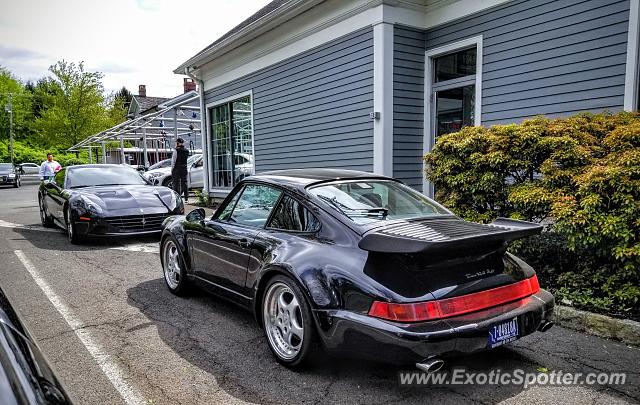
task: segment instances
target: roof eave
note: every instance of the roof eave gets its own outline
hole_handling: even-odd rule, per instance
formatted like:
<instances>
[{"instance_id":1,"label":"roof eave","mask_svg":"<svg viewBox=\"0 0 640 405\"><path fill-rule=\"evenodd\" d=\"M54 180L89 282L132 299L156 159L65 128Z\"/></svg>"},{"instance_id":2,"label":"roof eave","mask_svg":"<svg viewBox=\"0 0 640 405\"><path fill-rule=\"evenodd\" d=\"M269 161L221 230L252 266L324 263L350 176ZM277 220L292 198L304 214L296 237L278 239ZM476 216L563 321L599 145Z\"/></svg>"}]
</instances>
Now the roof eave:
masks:
<instances>
[{"instance_id":1,"label":"roof eave","mask_svg":"<svg viewBox=\"0 0 640 405\"><path fill-rule=\"evenodd\" d=\"M241 45L258 36L263 32L274 28L280 24L282 19L289 19L294 17L325 0L290 0L271 12L240 30L219 43L206 49L198 54L189 59L174 70L174 74L179 74L183 75L194 70L198 69L203 65L209 62L217 56L225 53Z\"/></svg>"}]
</instances>

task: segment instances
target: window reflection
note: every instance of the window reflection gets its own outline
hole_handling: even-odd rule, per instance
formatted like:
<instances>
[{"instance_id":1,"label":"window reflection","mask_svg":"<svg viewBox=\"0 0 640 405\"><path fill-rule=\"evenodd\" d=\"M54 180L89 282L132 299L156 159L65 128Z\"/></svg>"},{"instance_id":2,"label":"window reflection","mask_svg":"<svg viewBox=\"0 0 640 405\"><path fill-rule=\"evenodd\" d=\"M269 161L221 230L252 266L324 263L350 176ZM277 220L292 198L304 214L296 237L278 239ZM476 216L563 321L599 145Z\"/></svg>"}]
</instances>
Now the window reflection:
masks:
<instances>
[{"instance_id":1,"label":"window reflection","mask_svg":"<svg viewBox=\"0 0 640 405\"><path fill-rule=\"evenodd\" d=\"M434 80L436 83L476 74L476 47L437 57L434 62L435 68L435 75Z\"/></svg>"},{"instance_id":2,"label":"window reflection","mask_svg":"<svg viewBox=\"0 0 640 405\"><path fill-rule=\"evenodd\" d=\"M462 127L474 125L475 93L475 86L471 85L452 89L440 91L436 92L436 135L439 136L445 134L459 131Z\"/></svg>"},{"instance_id":3,"label":"window reflection","mask_svg":"<svg viewBox=\"0 0 640 405\"><path fill-rule=\"evenodd\" d=\"M215 107L211 110L212 124L212 160L213 186L218 187L231 187L243 178L254 173L254 159L252 133L252 109L250 96L246 96L237 100Z\"/></svg>"}]
</instances>

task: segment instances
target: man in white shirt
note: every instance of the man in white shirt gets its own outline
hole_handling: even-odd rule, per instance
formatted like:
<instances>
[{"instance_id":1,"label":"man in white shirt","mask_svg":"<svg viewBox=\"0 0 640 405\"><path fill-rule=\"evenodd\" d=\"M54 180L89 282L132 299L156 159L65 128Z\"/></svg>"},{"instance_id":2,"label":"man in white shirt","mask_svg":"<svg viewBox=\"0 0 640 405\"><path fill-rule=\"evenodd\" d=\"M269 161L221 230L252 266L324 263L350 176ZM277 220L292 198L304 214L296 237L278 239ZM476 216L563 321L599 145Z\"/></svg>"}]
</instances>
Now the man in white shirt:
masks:
<instances>
[{"instance_id":1,"label":"man in white shirt","mask_svg":"<svg viewBox=\"0 0 640 405\"><path fill-rule=\"evenodd\" d=\"M58 162L53 159L53 155L49 152L47 155L47 160L42 163L40 167L39 176L41 180L51 180L54 176L62 167Z\"/></svg>"}]
</instances>

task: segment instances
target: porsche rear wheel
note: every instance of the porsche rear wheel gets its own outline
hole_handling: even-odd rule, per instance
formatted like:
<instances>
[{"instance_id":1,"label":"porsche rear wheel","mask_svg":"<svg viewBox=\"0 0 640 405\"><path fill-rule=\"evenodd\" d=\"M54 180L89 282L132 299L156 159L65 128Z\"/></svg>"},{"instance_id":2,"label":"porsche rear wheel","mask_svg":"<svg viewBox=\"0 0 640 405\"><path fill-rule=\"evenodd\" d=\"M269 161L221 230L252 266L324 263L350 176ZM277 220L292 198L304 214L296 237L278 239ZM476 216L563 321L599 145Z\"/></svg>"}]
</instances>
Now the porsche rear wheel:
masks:
<instances>
[{"instance_id":1,"label":"porsche rear wheel","mask_svg":"<svg viewBox=\"0 0 640 405\"><path fill-rule=\"evenodd\" d=\"M269 346L278 362L288 367L298 367L306 363L317 350L315 331L310 308L301 290L293 280L287 277L279 275L270 280L266 288L262 304L263 325Z\"/></svg>"}]
</instances>

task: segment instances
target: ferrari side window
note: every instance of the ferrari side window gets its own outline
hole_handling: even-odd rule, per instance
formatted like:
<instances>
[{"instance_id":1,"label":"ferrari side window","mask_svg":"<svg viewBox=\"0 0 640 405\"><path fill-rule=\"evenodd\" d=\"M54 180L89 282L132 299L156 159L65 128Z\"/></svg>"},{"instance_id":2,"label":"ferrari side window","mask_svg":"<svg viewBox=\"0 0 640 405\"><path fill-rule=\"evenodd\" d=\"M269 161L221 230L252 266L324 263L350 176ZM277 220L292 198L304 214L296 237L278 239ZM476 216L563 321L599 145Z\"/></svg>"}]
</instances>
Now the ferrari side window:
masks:
<instances>
[{"instance_id":1,"label":"ferrari side window","mask_svg":"<svg viewBox=\"0 0 640 405\"><path fill-rule=\"evenodd\" d=\"M271 212L278 201L281 191L265 185L250 184L246 186L242 194L238 200L228 220L229 222L258 227L262 227L266 222Z\"/></svg>"},{"instance_id":2,"label":"ferrari side window","mask_svg":"<svg viewBox=\"0 0 640 405\"><path fill-rule=\"evenodd\" d=\"M284 196L277 208L270 223L269 228L289 231L304 232L314 232L318 230L320 226L320 223L316 217L300 203L289 196Z\"/></svg>"}]
</instances>

